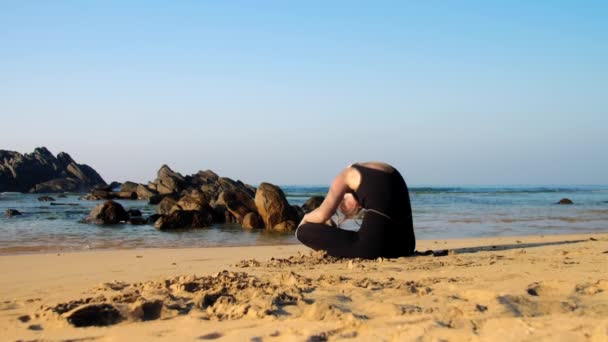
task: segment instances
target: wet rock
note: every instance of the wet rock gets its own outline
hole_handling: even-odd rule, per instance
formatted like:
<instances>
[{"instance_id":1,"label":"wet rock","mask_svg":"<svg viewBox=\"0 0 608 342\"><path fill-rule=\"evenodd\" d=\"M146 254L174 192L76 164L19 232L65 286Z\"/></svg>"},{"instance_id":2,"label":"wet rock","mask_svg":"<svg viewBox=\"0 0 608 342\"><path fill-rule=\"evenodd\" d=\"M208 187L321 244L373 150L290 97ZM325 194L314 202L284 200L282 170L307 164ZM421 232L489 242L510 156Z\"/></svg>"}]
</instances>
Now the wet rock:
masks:
<instances>
[{"instance_id":1,"label":"wet rock","mask_svg":"<svg viewBox=\"0 0 608 342\"><path fill-rule=\"evenodd\" d=\"M573 201L567 198L564 198L560 200L557 204L568 205L574 204Z\"/></svg>"},{"instance_id":2,"label":"wet rock","mask_svg":"<svg viewBox=\"0 0 608 342\"><path fill-rule=\"evenodd\" d=\"M140 217L142 216L142 212L140 210L136 209L131 209L127 211L130 217Z\"/></svg>"},{"instance_id":3,"label":"wet rock","mask_svg":"<svg viewBox=\"0 0 608 342\"><path fill-rule=\"evenodd\" d=\"M119 191L121 192L115 192L111 193L114 197L114 198L130 200L136 200L137 198L137 194L134 192L125 192Z\"/></svg>"},{"instance_id":4,"label":"wet rock","mask_svg":"<svg viewBox=\"0 0 608 342\"><path fill-rule=\"evenodd\" d=\"M283 192L279 187L268 183L261 183L258 188L255 197L255 203L259 214L264 222L266 229L277 230L295 229L295 221L296 219L293 210L287 201ZM285 222L290 220L290 223Z\"/></svg>"},{"instance_id":5,"label":"wet rock","mask_svg":"<svg viewBox=\"0 0 608 342\"><path fill-rule=\"evenodd\" d=\"M305 213L304 209L301 207L296 205L292 205L292 210L294 214L295 218L298 223L302 220Z\"/></svg>"},{"instance_id":6,"label":"wet rock","mask_svg":"<svg viewBox=\"0 0 608 342\"><path fill-rule=\"evenodd\" d=\"M153 224L163 215L157 214L152 214L154 215L150 215L147 219L147 223L152 224Z\"/></svg>"},{"instance_id":7,"label":"wet rock","mask_svg":"<svg viewBox=\"0 0 608 342\"><path fill-rule=\"evenodd\" d=\"M52 197L48 196L41 196L36 200L41 201L51 202L56 200Z\"/></svg>"},{"instance_id":8,"label":"wet rock","mask_svg":"<svg viewBox=\"0 0 608 342\"><path fill-rule=\"evenodd\" d=\"M148 220L140 216L135 216L137 217L130 217L129 222L130 224L135 225L143 225L148 224Z\"/></svg>"},{"instance_id":9,"label":"wet rock","mask_svg":"<svg viewBox=\"0 0 608 342\"><path fill-rule=\"evenodd\" d=\"M211 208L208 209L210 210L194 211L177 210L161 217L155 222L155 227L160 230L168 230L186 228L201 228L209 226L213 223L213 216L211 212Z\"/></svg>"},{"instance_id":10,"label":"wet rock","mask_svg":"<svg viewBox=\"0 0 608 342\"><path fill-rule=\"evenodd\" d=\"M122 317L118 309L111 305L103 303L105 304L93 304L82 306L67 314L66 318L68 322L76 327L101 326L107 326L115 324L121 321Z\"/></svg>"},{"instance_id":11,"label":"wet rock","mask_svg":"<svg viewBox=\"0 0 608 342\"><path fill-rule=\"evenodd\" d=\"M4 213L4 214L6 217L10 217L22 215L22 213L15 209L7 209Z\"/></svg>"},{"instance_id":12,"label":"wet rock","mask_svg":"<svg viewBox=\"0 0 608 342\"><path fill-rule=\"evenodd\" d=\"M257 208L253 198L249 194L249 193L241 189L229 189L221 192L216 202L216 206L224 206L227 211L233 216L238 223L243 222L244 216L251 212L257 212Z\"/></svg>"},{"instance_id":13,"label":"wet rock","mask_svg":"<svg viewBox=\"0 0 608 342\"><path fill-rule=\"evenodd\" d=\"M129 220L129 215L125 209L119 203L109 200L95 207L90 213L86 220L87 222L99 224L116 224L121 222L125 222Z\"/></svg>"},{"instance_id":14,"label":"wet rock","mask_svg":"<svg viewBox=\"0 0 608 342\"><path fill-rule=\"evenodd\" d=\"M253 229L264 228L264 223L260 216L255 212L248 212L244 217L242 221L242 227L246 229Z\"/></svg>"},{"instance_id":15,"label":"wet rock","mask_svg":"<svg viewBox=\"0 0 608 342\"><path fill-rule=\"evenodd\" d=\"M302 207L305 213L308 213L319 207L324 200L325 198L322 196L312 196L312 197L307 200L307 201Z\"/></svg>"},{"instance_id":16,"label":"wet rock","mask_svg":"<svg viewBox=\"0 0 608 342\"><path fill-rule=\"evenodd\" d=\"M173 197L167 196L162 199L158 205L157 209L157 213L162 215L166 215L170 213L170 212L173 207L177 202Z\"/></svg>"}]
</instances>

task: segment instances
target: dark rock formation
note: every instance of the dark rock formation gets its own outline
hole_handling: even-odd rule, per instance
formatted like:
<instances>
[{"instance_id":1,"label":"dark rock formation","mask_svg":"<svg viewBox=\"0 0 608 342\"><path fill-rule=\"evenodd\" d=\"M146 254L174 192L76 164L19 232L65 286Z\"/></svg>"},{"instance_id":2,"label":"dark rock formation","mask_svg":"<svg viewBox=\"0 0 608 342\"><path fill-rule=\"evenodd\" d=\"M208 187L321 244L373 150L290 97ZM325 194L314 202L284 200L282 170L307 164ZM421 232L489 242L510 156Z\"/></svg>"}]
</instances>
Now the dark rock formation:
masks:
<instances>
[{"instance_id":1,"label":"dark rock formation","mask_svg":"<svg viewBox=\"0 0 608 342\"><path fill-rule=\"evenodd\" d=\"M125 222L129 220L129 215L125 209L119 203L109 200L95 207L90 213L86 220L88 222L100 224L116 224L121 222Z\"/></svg>"},{"instance_id":2,"label":"dark rock formation","mask_svg":"<svg viewBox=\"0 0 608 342\"><path fill-rule=\"evenodd\" d=\"M51 202L55 201L56 200L52 197L48 196L40 196L39 198L38 196L38 201Z\"/></svg>"},{"instance_id":3,"label":"dark rock formation","mask_svg":"<svg viewBox=\"0 0 608 342\"><path fill-rule=\"evenodd\" d=\"M0 150L0 192L10 191L19 192L85 192L100 184L105 185L104 181L94 169L84 164L78 164L66 153L61 152L56 157L43 147L39 147L29 154L22 154L12 151Z\"/></svg>"},{"instance_id":4,"label":"dark rock formation","mask_svg":"<svg viewBox=\"0 0 608 342\"><path fill-rule=\"evenodd\" d=\"M574 204L573 201L567 198L564 198L560 200L557 204L569 205Z\"/></svg>"},{"instance_id":5,"label":"dark rock formation","mask_svg":"<svg viewBox=\"0 0 608 342\"><path fill-rule=\"evenodd\" d=\"M236 222L239 223L243 222L245 215L251 212L257 212L257 209L254 200L250 194L241 188L235 188L222 191L215 202L215 210L226 210L234 217Z\"/></svg>"},{"instance_id":6,"label":"dark rock formation","mask_svg":"<svg viewBox=\"0 0 608 342\"><path fill-rule=\"evenodd\" d=\"M306 203L302 205L302 209L303 209L305 213L308 213L319 207L324 200L324 196L312 196L312 197L308 199Z\"/></svg>"},{"instance_id":7,"label":"dark rock formation","mask_svg":"<svg viewBox=\"0 0 608 342\"><path fill-rule=\"evenodd\" d=\"M142 212L140 210L136 209L131 209L126 212L129 214L129 217L140 217L142 216Z\"/></svg>"},{"instance_id":8,"label":"dark rock formation","mask_svg":"<svg viewBox=\"0 0 608 342\"><path fill-rule=\"evenodd\" d=\"M277 230L291 230L296 228L295 220L297 219L292 207L288 203L282 190L277 186L267 183L261 183L256 191L255 202L258 213L264 222L266 229Z\"/></svg>"},{"instance_id":9,"label":"dark rock formation","mask_svg":"<svg viewBox=\"0 0 608 342\"><path fill-rule=\"evenodd\" d=\"M4 214L5 216L10 217L22 215L22 213L15 209L7 209Z\"/></svg>"},{"instance_id":10,"label":"dark rock formation","mask_svg":"<svg viewBox=\"0 0 608 342\"><path fill-rule=\"evenodd\" d=\"M155 223L155 227L160 230L167 230L185 228L201 228L209 226L213 223L213 216L210 207L209 209L200 211L188 210L176 210L167 215L160 217Z\"/></svg>"},{"instance_id":11,"label":"dark rock formation","mask_svg":"<svg viewBox=\"0 0 608 342\"><path fill-rule=\"evenodd\" d=\"M139 184L132 182L127 181L127 182L122 183L120 187L120 192L136 192Z\"/></svg>"},{"instance_id":12,"label":"dark rock formation","mask_svg":"<svg viewBox=\"0 0 608 342\"><path fill-rule=\"evenodd\" d=\"M129 221L128 222L133 225L144 225L148 223L148 221L144 218L140 216L136 216L134 217L130 217Z\"/></svg>"},{"instance_id":13,"label":"dark rock formation","mask_svg":"<svg viewBox=\"0 0 608 342\"><path fill-rule=\"evenodd\" d=\"M153 224L163 215L157 214L151 214L147 219L147 223L152 224Z\"/></svg>"},{"instance_id":14,"label":"dark rock formation","mask_svg":"<svg viewBox=\"0 0 608 342\"><path fill-rule=\"evenodd\" d=\"M244 217L242 221L242 227L246 229L253 229L264 228L264 223L263 221L257 212L248 212Z\"/></svg>"},{"instance_id":15,"label":"dark rock formation","mask_svg":"<svg viewBox=\"0 0 608 342\"><path fill-rule=\"evenodd\" d=\"M185 189L187 184L185 178L180 174L174 171L166 165L163 165L157 173L157 177L155 181L151 183L152 189L156 191L160 194L179 193Z\"/></svg>"},{"instance_id":16,"label":"dark rock formation","mask_svg":"<svg viewBox=\"0 0 608 342\"><path fill-rule=\"evenodd\" d=\"M160 202L157 207L157 213L161 215L168 215L173 207L177 202L174 198L170 196L165 196Z\"/></svg>"},{"instance_id":17,"label":"dark rock formation","mask_svg":"<svg viewBox=\"0 0 608 342\"><path fill-rule=\"evenodd\" d=\"M301 221L305 214L304 209L301 207L296 205L292 205L293 212L295 215L296 222L298 223Z\"/></svg>"}]
</instances>

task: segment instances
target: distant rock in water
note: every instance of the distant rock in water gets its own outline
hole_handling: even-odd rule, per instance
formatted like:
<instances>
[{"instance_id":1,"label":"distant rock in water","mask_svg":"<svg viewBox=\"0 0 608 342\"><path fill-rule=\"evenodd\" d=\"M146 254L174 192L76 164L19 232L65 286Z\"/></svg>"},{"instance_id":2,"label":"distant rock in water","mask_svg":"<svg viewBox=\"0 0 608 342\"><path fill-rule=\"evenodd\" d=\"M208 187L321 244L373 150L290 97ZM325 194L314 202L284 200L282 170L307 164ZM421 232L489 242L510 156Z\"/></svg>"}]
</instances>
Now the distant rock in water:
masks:
<instances>
[{"instance_id":1,"label":"distant rock in water","mask_svg":"<svg viewBox=\"0 0 608 342\"><path fill-rule=\"evenodd\" d=\"M7 209L4 214L5 216L10 217L22 215L22 213L15 209Z\"/></svg>"},{"instance_id":2,"label":"distant rock in water","mask_svg":"<svg viewBox=\"0 0 608 342\"><path fill-rule=\"evenodd\" d=\"M42 197L38 197L38 201L52 202L56 200L52 197L48 196L40 196Z\"/></svg>"},{"instance_id":3,"label":"distant rock in water","mask_svg":"<svg viewBox=\"0 0 608 342\"><path fill-rule=\"evenodd\" d=\"M90 166L83 164L77 164L67 153L61 152L55 157L46 147L40 147L35 149L33 153L23 154L14 151L0 150L0 192L32 192L37 193L70 192L85 192L97 186L106 184L100 175Z\"/></svg>"},{"instance_id":4,"label":"distant rock in water","mask_svg":"<svg viewBox=\"0 0 608 342\"><path fill-rule=\"evenodd\" d=\"M574 204L573 201L567 198L564 198L560 200L557 204L569 205Z\"/></svg>"},{"instance_id":5,"label":"distant rock in water","mask_svg":"<svg viewBox=\"0 0 608 342\"><path fill-rule=\"evenodd\" d=\"M304 213L308 213L314 210L319 207L326 197L322 196L311 196L313 197L309 198L305 204L303 204L301 208L304 210Z\"/></svg>"},{"instance_id":6,"label":"distant rock in water","mask_svg":"<svg viewBox=\"0 0 608 342\"><path fill-rule=\"evenodd\" d=\"M125 222L129 221L129 214L119 203L109 200L101 204L100 204L93 209L85 221L93 223L102 224L116 224L121 222Z\"/></svg>"}]
</instances>

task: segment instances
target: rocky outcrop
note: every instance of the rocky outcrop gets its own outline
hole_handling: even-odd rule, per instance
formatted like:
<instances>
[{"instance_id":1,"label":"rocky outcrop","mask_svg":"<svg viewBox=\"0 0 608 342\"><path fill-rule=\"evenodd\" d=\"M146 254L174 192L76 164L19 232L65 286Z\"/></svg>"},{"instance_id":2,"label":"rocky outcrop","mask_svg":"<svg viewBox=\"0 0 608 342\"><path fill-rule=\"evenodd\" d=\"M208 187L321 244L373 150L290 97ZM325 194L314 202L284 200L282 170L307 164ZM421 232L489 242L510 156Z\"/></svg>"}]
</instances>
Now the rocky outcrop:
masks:
<instances>
[{"instance_id":1,"label":"rocky outcrop","mask_svg":"<svg viewBox=\"0 0 608 342\"><path fill-rule=\"evenodd\" d=\"M151 184L152 189L160 194L180 193L185 189L187 184L185 179L182 175L178 173L173 171L169 166L163 165L157 173L157 178Z\"/></svg>"},{"instance_id":2,"label":"rocky outcrop","mask_svg":"<svg viewBox=\"0 0 608 342\"><path fill-rule=\"evenodd\" d=\"M297 218L292 208L287 201L283 192L279 187L268 183L261 183L256 192L255 199L257 210L265 225L265 229L276 230L292 230L296 228L296 222Z\"/></svg>"},{"instance_id":3,"label":"rocky outcrop","mask_svg":"<svg viewBox=\"0 0 608 342\"><path fill-rule=\"evenodd\" d=\"M248 213L257 212L257 208L253 198L247 191L241 188L233 188L221 192L215 203L216 210L226 211L233 217L236 223L242 223L244 218Z\"/></svg>"},{"instance_id":4,"label":"rocky outcrop","mask_svg":"<svg viewBox=\"0 0 608 342\"><path fill-rule=\"evenodd\" d=\"M572 200L567 198L564 198L560 200L557 204L566 205L570 205L574 204Z\"/></svg>"},{"instance_id":5,"label":"rocky outcrop","mask_svg":"<svg viewBox=\"0 0 608 342\"><path fill-rule=\"evenodd\" d=\"M22 215L22 213L15 209L7 209L4 213L4 214L6 217L10 217Z\"/></svg>"},{"instance_id":6,"label":"rocky outcrop","mask_svg":"<svg viewBox=\"0 0 608 342\"><path fill-rule=\"evenodd\" d=\"M86 220L87 222L99 224L116 224L122 222L127 222L129 219L129 214L119 203L109 200L95 207L90 213Z\"/></svg>"},{"instance_id":7,"label":"rocky outcrop","mask_svg":"<svg viewBox=\"0 0 608 342\"><path fill-rule=\"evenodd\" d=\"M167 230L189 228L203 228L213 224L213 216L211 208L207 207L208 208L200 211L188 210L176 210L167 215L160 217L155 223L155 228L162 230Z\"/></svg>"},{"instance_id":8,"label":"rocky outcrop","mask_svg":"<svg viewBox=\"0 0 608 342\"><path fill-rule=\"evenodd\" d=\"M242 221L242 227L245 229L253 229L264 228L264 223L263 221L257 212L248 212L244 217Z\"/></svg>"},{"instance_id":9,"label":"rocky outcrop","mask_svg":"<svg viewBox=\"0 0 608 342\"><path fill-rule=\"evenodd\" d=\"M12 151L0 150L0 192L85 192L99 185L105 185L104 181L98 173L88 165L76 163L67 153L61 152L56 157L47 149L43 147L35 148L34 153L22 154Z\"/></svg>"},{"instance_id":10,"label":"rocky outcrop","mask_svg":"<svg viewBox=\"0 0 608 342\"><path fill-rule=\"evenodd\" d=\"M306 214L314 210L319 207L324 200L325 198L322 196L313 196L307 200L305 204L302 205L302 208Z\"/></svg>"}]
</instances>

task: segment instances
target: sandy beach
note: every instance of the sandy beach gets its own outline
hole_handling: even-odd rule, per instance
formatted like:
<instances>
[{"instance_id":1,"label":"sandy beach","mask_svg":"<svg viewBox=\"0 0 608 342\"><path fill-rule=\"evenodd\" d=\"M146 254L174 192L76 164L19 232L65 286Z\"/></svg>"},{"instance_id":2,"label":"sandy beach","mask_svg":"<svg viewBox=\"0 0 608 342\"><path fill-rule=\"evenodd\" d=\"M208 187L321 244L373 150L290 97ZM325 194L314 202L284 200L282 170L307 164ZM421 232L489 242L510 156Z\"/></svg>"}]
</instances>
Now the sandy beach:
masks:
<instances>
[{"instance_id":1,"label":"sandy beach","mask_svg":"<svg viewBox=\"0 0 608 342\"><path fill-rule=\"evenodd\" d=\"M393 341L516 341L535 340L558 341L607 341L608 334L608 234L582 234L419 241L418 250L449 250L448 255L372 260L339 260L315 253L300 245L179 249L150 249L0 256L2 275L0 279L0 334L5 341L57 340L86 341L182 340L319 341L332 340Z\"/></svg>"}]
</instances>

